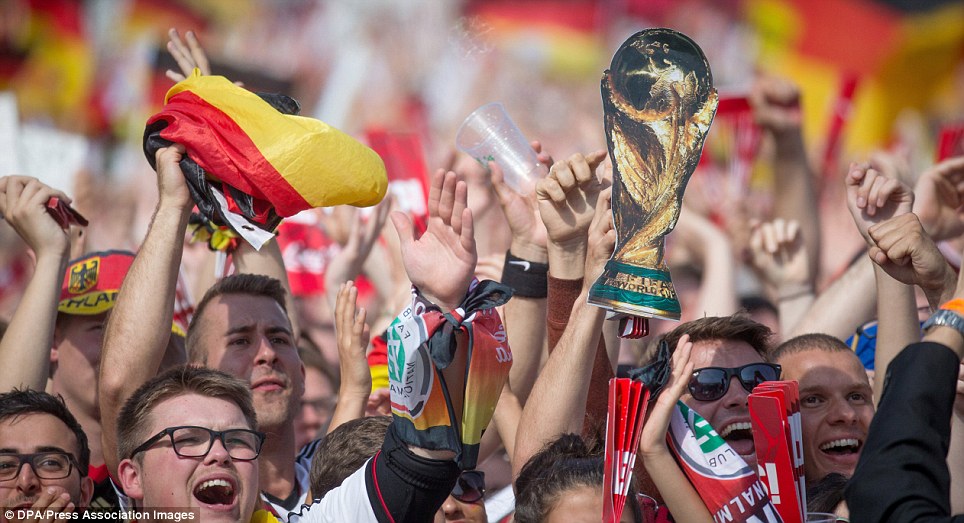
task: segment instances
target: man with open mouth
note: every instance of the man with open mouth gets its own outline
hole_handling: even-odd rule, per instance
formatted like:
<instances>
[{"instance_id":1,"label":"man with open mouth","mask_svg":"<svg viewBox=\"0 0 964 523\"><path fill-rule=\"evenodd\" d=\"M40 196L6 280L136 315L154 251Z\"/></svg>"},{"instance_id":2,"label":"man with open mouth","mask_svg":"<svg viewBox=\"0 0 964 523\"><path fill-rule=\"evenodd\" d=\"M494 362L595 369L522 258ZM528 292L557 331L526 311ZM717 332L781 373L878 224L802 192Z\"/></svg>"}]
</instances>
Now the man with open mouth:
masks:
<instances>
[{"instance_id":1,"label":"man with open mouth","mask_svg":"<svg viewBox=\"0 0 964 523\"><path fill-rule=\"evenodd\" d=\"M799 384L806 480L808 484L819 481L831 473L839 473L849 477L854 472L875 411L871 385L859 358L840 340L826 334L806 334L789 340L777 347L773 354L773 360L781 365L784 379L796 380Z\"/></svg>"}]
</instances>

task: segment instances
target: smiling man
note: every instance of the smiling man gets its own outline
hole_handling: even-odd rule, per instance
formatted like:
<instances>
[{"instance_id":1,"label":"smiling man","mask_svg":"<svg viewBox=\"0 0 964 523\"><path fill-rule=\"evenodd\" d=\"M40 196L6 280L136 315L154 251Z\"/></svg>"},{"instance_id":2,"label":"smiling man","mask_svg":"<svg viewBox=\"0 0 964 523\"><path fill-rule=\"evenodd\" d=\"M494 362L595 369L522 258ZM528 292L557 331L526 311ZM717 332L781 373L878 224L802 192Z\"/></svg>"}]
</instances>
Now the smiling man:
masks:
<instances>
[{"instance_id":1,"label":"smiling man","mask_svg":"<svg viewBox=\"0 0 964 523\"><path fill-rule=\"evenodd\" d=\"M748 407L748 395L756 385L765 381L780 379L779 368L767 363L768 343L771 332L769 328L744 316L735 315L723 317L709 317L683 323L663 337L670 347L676 347L680 338L688 334L693 345L690 359L694 364L694 371L687 390L681 398L684 403L701 415L745 462L755 471L757 463Z\"/></svg>"},{"instance_id":2,"label":"smiling man","mask_svg":"<svg viewBox=\"0 0 964 523\"><path fill-rule=\"evenodd\" d=\"M806 478L808 484L819 481L832 472L849 476L853 475L875 411L871 385L859 358L840 340L824 334L806 334L784 342L773 352L773 360L782 366L784 379L799 381L799 385Z\"/></svg>"},{"instance_id":3,"label":"smiling man","mask_svg":"<svg viewBox=\"0 0 964 523\"><path fill-rule=\"evenodd\" d=\"M47 393L30 390L16 390L0 395L0 507L14 509L50 510L67 512L87 508L94 490L94 483L87 474L90 456L86 435L78 422L68 410L62 400Z\"/></svg>"}]
</instances>

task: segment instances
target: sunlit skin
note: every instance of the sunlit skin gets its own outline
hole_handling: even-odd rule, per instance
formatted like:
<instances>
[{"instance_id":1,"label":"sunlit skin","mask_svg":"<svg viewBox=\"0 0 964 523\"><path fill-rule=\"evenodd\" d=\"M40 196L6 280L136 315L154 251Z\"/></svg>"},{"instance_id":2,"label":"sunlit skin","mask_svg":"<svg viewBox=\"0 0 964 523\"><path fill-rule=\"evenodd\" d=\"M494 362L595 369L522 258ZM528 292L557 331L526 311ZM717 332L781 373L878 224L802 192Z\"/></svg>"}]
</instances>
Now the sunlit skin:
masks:
<instances>
[{"instance_id":1,"label":"sunlit skin","mask_svg":"<svg viewBox=\"0 0 964 523\"><path fill-rule=\"evenodd\" d=\"M53 451L66 452L77 458L79 451L78 443L75 435L64 422L52 415L43 413L35 413L10 417L0 422L0 453L26 454ZM17 477L7 481L0 481L0 506L14 508L29 508L47 487L59 487L66 491L75 507L87 507L93 492L93 482L89 477L81 475L76 466L72 467L70 475L61 479L44 479L38 478L29 464L23 464Z\"/></svg>"},{"instance_id":2,"label":"sunlit skin","mask_svg":"<svg viewBox=\"0 0 964 523\"><path fill-rule=\"evenodd\" d=\"M314 368L305 366L305 392L301 400L301 408L298 415L294 420L296 448L300 448L323 434L318 434L330 421L334 405L334 396L335 392L329 379L318 370Z\"/></svg>"},{"instance_id":3,"label":"sunlit skin","mask_svg":"<svg viewBox=\"0 0 964 523\"><path fill-rule=\"evenodd\" d=\"M555 503L547 515L545 523L597 523L601 520L603 512L603 493L601 488L586 486L580 486L558 494ZM632 511L626 506L620 519L620 523L633 523Z\"/></svg>"},{"instance_id":4,"label":"sunlit skin","mask_svg":"<svg viewBox=\"0 0 964 523\"><path fill-rule=\"evenodd\" d=\"M83 418L99 418L97 403L97 388L91 386L97 380L105 324L109 313L105 313L93 315L63 315L57 325L51 359L53 378L52 392L63 395L71 412L83 422ZM70 369L61 373L60 369Z\"/></svg>"},{"instance_id":5,"label":"sunlit skin","mask_svg":"<svg viewBox=\"0 0 964 523\"><path fill-rule=\"evenodd\" d=\"M125 492L132 498L141 502L141 506L158 507L184 507L199 510L200 521L248 521L256 508L259 496L258 485L258 460L240 461L231 459L220 440L215 440L206 457L188 458L178 456L171 446L169 438L165 438L136 456L138 460L126 459L120 463L119 475ZM213 430L252 429L237 405L230 401L196 394L186 394L161 401L151 412L148 425L143 432L145 441L166 427L190 425L205 427ZM232 493L223 503L206 503L196 497L204 482L221 479L231 485Z\"/></svg>"},{"instance_id":6,"label":"sunlit skin","mask_svg":"<svg viewBox=\"0 0 964 523\"><path fill-rule=\"evenodd\" d=\"M818 481L833 471L850 477L853 473L875 411L872 399L872 388L862 365L856 355L849 351L830 351L814 349L784 355L779 362L783 368L783 378L799 382L806 478L808 482ZM842 440L857 441L857 447L847 446L845 451L820 450L832 442Z\"/></svg>"},{"instance_id":7,"label":"sunlit skin","mask_svg":"<svg viewBox=\"0 0 964 523\"><path fill-rule=\"evenodd\" d=\"M726 394L720 399L713 401L701 401L694 399L687 391L681 398L683 402L707 420L717 433L722 435L728 426L735 423L749 423L748 397L749 393L740 382L738 378L733 376ZM696 370L705 367L715 367L734 368L753 363L764 362L763 358L747 342L730 340L706 340L694 342L690 358ZM736 431L727 438L727 442L734 451L742 457L749 467L755 470L757 461L753 439L744 431Z\"/></svg>"}]
</instances>

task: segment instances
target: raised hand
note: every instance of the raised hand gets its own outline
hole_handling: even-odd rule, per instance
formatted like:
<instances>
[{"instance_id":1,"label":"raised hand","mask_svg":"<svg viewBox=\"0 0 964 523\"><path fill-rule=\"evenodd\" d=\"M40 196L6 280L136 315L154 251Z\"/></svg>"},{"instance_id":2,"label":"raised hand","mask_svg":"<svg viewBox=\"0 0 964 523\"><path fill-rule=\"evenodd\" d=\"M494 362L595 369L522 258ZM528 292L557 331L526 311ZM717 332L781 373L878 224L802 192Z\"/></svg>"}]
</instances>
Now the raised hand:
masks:
<instances>
[{"instance_id":1,"label":"raised hand","mask_svg":"<svg viewBox=\"0 0 964 523\"><path fill-rule=\"evenodd\" d=\"M914 192L897 178L898 171L895 165L882 161L879 156L873 165L867 163L853 164L845 179L848 207L860 233L869 244L873 243L867 230L873 225L899 215L905 214L911 211L914 200Z\"/></svg>"},{"instance_id":2,"label":"raised hand","mask_svg":"<svg viewBox=\"0 0 964 523\"><path fill-rule=\"evenodd\" d=\"M894 279L906 284L920 286L930 298L935 296L939 297L944 289L950 290L954 287L956 279L953 272L915 214L907 213L871 226L868 231L872 243L868 253L873 260Z\"/></svg>"},{"instance_id":3,"label":"raised hand","mask_svg":"<svg viewBox=\"0 0 964 523\"><path fill-rule=\"evenodd\" d=\"M752 264L765 280L782 294L788 289L812 289L812 276L809 269L806 250L799 225L796 221L778 218L773 221L759 224L753 228L749 242Z\"/></svg>"},{"instance_id":4,"label":"raised hand","mask_svg":"<svg viewBox=\"0 0 964 523\"><path fill-rule=\"evenodd\" d=\"M171 206L188 212L194 206L183 172L180 167L179 163L186 151L185 146L178 144L174 144L168 147L156 150L155 157L158 181L159 201L159 206Z\"/></svg>"},{"instance_id":5,"label":"raised hand","mask_svg":"<svg viewBox=\"0 0 964 523\"><path fill-rule=\"evenodd\" d=\"M325 271L326 287L333 289L339 285L358 276L373 247L378 240L393 204L391 197L388 197L375 207L374 211L367 221L363 220L360 212L356 209L348 207L345 212L350 214L349 220L350 224L348 233L341 250L334 256Z\"/></svg>"},{"instance_id":6,"label":"raised hand","mask_svg":"<svg viewBox=\"0 0 964 523\"><path fill-rule=\"evenodd\" d=\"M604 186L596 177L595 171L607 156L606 150L599 150L585 156L577 153L572 155L567 159L553 164L547 177L537 183L536 190L540 214L550 240L557 245L565 246L572 242L584 242L594 215L597 199Z\"/></svg>"},{"instance_id":7,"label":"raised hand","mask_svg":"<svg viewBox=\"0 0 964 523\"><path fill-rule=\"evenodd\" d=\"M547 243L546 229L539 216L539 211L536 199L533 193L522 195L514 191L505 183L504 173L499 165L493 161L489 161L488 166L491 173L492 187L495 192L512 234L512 243L510 249L513 254L524 259L540 263L546 261L546 256L545 252ZM543 151L540 142L535 141L530 144L537 153L537 159L548 167L552 164L552 157Z\"/></svg>"},{"instance_id":8,"label":"raised hand","mask_svg":"<svg viewBox=\"0 0 964 523\"><path fill-rule=\"evenodd\" d=\"M399 236L404 266L410 280L426 298L445 310L455 309L466 294L477 262L472 213L467 206L467 187L464 181L458 180L456 173L439 170L432 177L428 205L429 215L427 229L419 238L414 238L414 226L410 217L400 212L392 212L391 219Z\"/></svg>"},{"instance_id":9,"label":"raised hand","mask_svg":"<svg viewBox=\"0 0 964 523\"><path fill-rule=\"evenodd\" d=\"M964 156L948 159L933 166L922 173L914 188L916 199L914 203L914 211L919 217L926 231L937 241L954 238L964 233Z\"/></svg>"},{"instance_id":10,"label":"raised hand","mask_svg":"<svg viewBox=\"0 0 964 523\"><path fill-rule=\"evenodd\" d=\"M800 99L800 91L796 84L786 79L770 76L765 76L758 79L754 84L749 99L753 112L754 118L760 126L775 134L780 134L789 131L799 132L801 124Z\"/></svg>"},{"instance_id":11,"label":"raised hand","mask_svg":"<svg viewBox=\"0 0 964 523\"><path fill-rule=\"evenodd\" d=\"M47 211L47 202L52 197L57 197L67 203L71 202L70 198L63 193L44 184L35 178L23 176L7 176L0 179L0 216L10 224L18 234L33 251L38 258L49 255L58 258L67 256L70 242L68 234Z\"/></svg>"},{"instance_id":12,"label":"raised hand","mask_svg":"<svg viewBox=\"0 0 964 523\"><path fill-rule=\"evenodd\" d=\"M669 455L669 450L666 445L666 435L674 409L682 396L686 391L689 380L693 372L694 364L689 360L693 344L689 340L689 335L682 335L671 358L671 375L657 399L650 409L640 437L640 452L645 459L658 455ZM651 475L656 475L656 471L650 471Z\"/></svg>"},{"instance_id":13,"label":"raised hand","mask_svg":"<svg viewBox=\"0 0 964 523\"><path fill-rule=\"evenodd\" d=\"M169 69L165 73L167 77L176 82L180 82L192 74L194 68L199 68L202 75L211 75L209 62L193 31L189 31L185 34L187 42L186 46L175 28L171 28L168 33L169 37L167 49L180 68L180 72Z\"/></svg>"},{"instance_id":14,"label":"raised hand","mask_svg":"<svg viewBox=\"0 0 964 523\"><path fill-rule=\"evenodd\" d=\"M335 326L340 375L340 383L337 403L328 429L329 433L345 422L365 416L372 388L372 380L366 354L370 339L370 330L366 320L367 316L366 309L357 307L357 289L352 281L346 281L339 286L335 303Z\"/></svg>"}]
</instances>

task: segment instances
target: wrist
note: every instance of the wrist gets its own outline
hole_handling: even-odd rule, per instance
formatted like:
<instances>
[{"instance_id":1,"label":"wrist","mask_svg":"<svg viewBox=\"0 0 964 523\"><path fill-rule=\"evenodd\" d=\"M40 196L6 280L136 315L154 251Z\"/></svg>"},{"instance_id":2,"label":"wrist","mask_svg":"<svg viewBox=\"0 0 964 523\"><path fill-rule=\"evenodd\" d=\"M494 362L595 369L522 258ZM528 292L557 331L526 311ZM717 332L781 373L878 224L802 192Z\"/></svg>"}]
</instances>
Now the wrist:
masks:
<instances>
[{"instance_id":1,"label":"wrist","mask_svg":"<svg viewBox=\"0 0 964 523\"><path fill-rule=\"evenodd\" d=\"M809 283L788 283L779 286L777 294L777 298L778 302L785 302L815 295L813 285Z\"/></svg>"},{"instance_id":2,"label":"wrist","mask_svg":"<svg viewBox=\"0 0 964 523\"><path fill-rule=\"evenodd\" d=\"M420 290L420 293L423 299L439 307L442 311L447 312L456 309L461 301L448 297L436 296L430 293ZM464 296L465 292L461 294Z\"/></svg>"},{"instance_id":3,"label":"wrist","mask_svg":"<svg viewBox=\"0 0 964 523\"><path fill-rule=\"evenodd\" d=\"M509 251L514 255L521 259L537 263L544 264L548 263L548 256L547 247L530 241L514 237L511 242Z\"/></svg>"},{"instance_id":4,"label":"wrist","mask_svg":"<svg viewBox=\"0 0 964 523\"><path fill-rule=\"evenodd\" d=\"M587 246L585 242L580 242L572 243L565 247L550 242L548 249L549 271L549 275L555 278L561 279L574 280L584 278L584 267L587 250Z\"/></svg>"},{"instance_id":5,"label":"wrist","mask_svg":"<svg viewBox=\"0 0 964 523\"><path fill-rule=\"evenodd\" d=\"M548 285L548 265L544 263L539 263L517 256L515 252L510 250L506 255L502 275L502 283L514 289L514 295L523 298L543 299L547 297Z\"/></svg>"}]
</instances>

